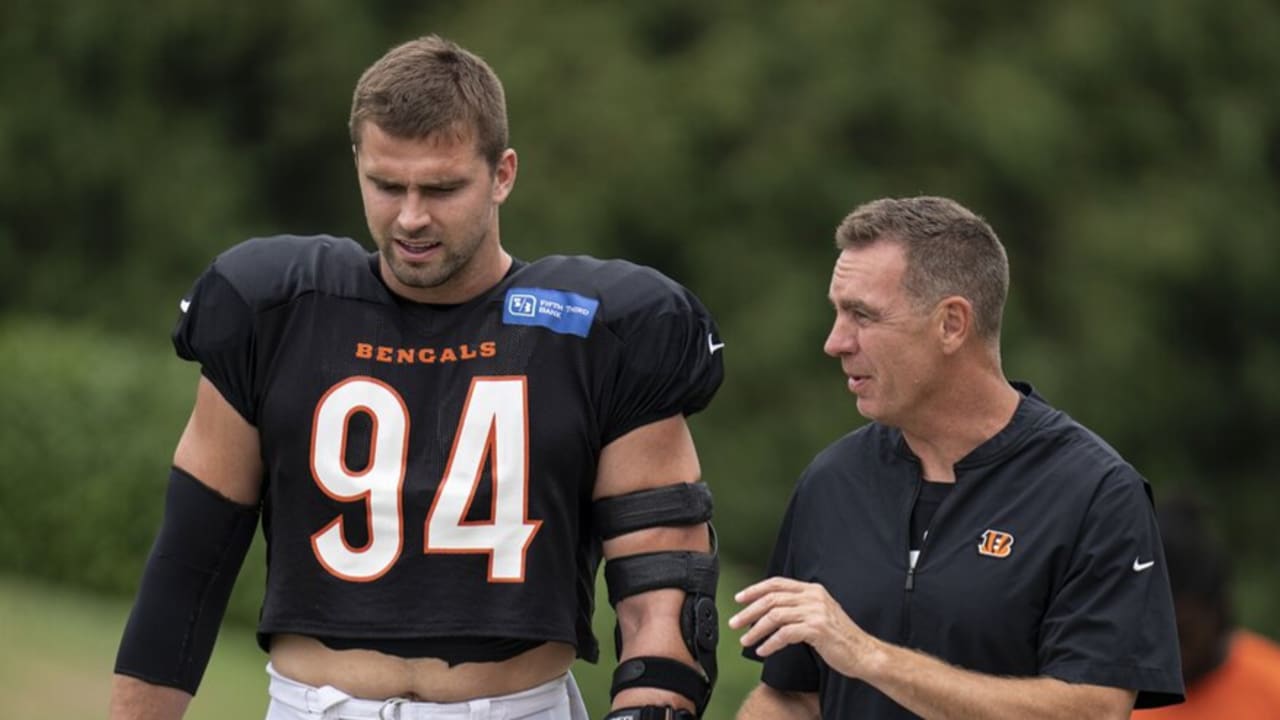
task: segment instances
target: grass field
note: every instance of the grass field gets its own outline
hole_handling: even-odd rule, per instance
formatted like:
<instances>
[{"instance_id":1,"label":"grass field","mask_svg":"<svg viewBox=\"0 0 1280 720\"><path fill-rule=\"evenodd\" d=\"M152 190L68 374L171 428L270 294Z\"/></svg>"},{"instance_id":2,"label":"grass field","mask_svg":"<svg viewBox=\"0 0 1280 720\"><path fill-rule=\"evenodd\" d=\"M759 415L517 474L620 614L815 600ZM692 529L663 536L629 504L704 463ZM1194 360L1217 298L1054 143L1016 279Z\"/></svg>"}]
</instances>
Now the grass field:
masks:
<instances>
[{"instance_id":1,"label":"grass field","mask_svg":"<svg viewBox=\"0 0 1280 720\"><path fill-rule=\"evenodd\" d=\"M39 585L11 577L0 577L0 667L0 696L6 699L5 717L38 719L49 718L106 718L110 680L116 648L129 606L121 600L105 600L68 590ZM223 630L204 683L186 716L193 720L226 720L230 718L262 718L266 704L265 655L258 651L251 630L229 626Z\"/></svg>"},{"instance_id":2,"label":"grass field","mask_svg":"<svg viewBox=\"0 0 1280 720\"><path fill-rule=\"evenodd\" d=\"M97 718L106 716L110 681L116 646L129 609L126 600L101 598L68 589L48 586L9 576L0 576L0 696L6 699L4 717L39 720L45 718ZM206 677L186 717L192 720L262 719L266 705L265 655L258 650L251 629L227 625L222 631ZM722 639L719 654L721 678L706 718L720 720L731 718L745 693L756 684L757 667L738 655L737 634L722 626L733 605L725 602L741 584L738 575L728 570L721 580ZM607 708L608 677L612 669L612 617L606 604L597 614L596 631L602 642L602 662L595 666L579 662L574 670L594 718L602 716Z\"/></svg>"}]
</instances>

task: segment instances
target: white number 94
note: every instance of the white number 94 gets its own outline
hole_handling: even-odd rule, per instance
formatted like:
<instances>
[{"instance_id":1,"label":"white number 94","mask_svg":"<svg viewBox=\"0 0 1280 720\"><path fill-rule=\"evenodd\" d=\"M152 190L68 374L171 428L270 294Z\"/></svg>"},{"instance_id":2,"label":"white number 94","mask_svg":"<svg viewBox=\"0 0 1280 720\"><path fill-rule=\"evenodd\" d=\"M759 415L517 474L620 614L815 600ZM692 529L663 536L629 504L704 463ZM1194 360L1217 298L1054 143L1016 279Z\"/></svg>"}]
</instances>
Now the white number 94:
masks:
<instances>
[{"instance_id":1,"label":"white number 94","mask_svg":"<svg viewBox=\"0 0 1280 720\"><path fill-rule=\"evenodd\" d=\"M487 554L489 582L524 582L526 551L542 522L528 520L528 446L526 377L473 377L445 470L424 525L424 553ZM310 538L315 556L328 572L347 581L366 582L379 578L393 566L403 550L403 486L407 464L410 416L402 396L384 381L360 375L334 384L319 401L314 418L310 456L312 475L320 489L335 500L366 504L368 539L364 547L352 547L346 540L342 515L335 518ZM355 414L367 414L372 424L368 461L363 469L353 471L345 462L349 422ZM491 462L492 506L489 520L466 520L486 461Z\"/></svg>"}]
</instances>

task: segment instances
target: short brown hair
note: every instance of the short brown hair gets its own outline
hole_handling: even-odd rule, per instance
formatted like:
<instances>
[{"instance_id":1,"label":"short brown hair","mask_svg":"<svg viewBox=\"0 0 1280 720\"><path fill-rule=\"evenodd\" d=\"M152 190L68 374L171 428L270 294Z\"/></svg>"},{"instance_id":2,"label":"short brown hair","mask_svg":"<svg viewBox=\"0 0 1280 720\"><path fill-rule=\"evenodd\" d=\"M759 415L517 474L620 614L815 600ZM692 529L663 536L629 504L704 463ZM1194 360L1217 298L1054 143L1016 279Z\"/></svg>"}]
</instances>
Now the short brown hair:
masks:
<instances>
[{"instance_id":1,"label":"short brown hair","mask_svg":"<svg viewBox=\"0 0 1280 720\"><path fill-rule=\"evenodd\" d=\"M986 339L998 339L1009 282L1007 253L992 228L983 218L949 198L926 197L883 198L858 206L842 221L836 232L836 245L839 250L868 247L880 242L897 242L903 246L907 264L903 284L908 295L920 305L931 305L948 296L956 295L968 299L974 308L976 331Z\"/></svg>"},{"instance_id":2,"label":"short brown hair","mask_svg":"<svg viewBox=\"0 0 1280 720\"><path fill-rule=\"evenodd\" d=\"M355 88L349 122L351 140L354 147L360 147L362 124L368 120L393 137L408 139L425 138L439 132L467 133L474 131L479 151L494 167L508 145L508 125L503 87L497 75L483 59L452 42L433 34L400 45L390 50L363 73Z\"/></svg>"}]
</instances>

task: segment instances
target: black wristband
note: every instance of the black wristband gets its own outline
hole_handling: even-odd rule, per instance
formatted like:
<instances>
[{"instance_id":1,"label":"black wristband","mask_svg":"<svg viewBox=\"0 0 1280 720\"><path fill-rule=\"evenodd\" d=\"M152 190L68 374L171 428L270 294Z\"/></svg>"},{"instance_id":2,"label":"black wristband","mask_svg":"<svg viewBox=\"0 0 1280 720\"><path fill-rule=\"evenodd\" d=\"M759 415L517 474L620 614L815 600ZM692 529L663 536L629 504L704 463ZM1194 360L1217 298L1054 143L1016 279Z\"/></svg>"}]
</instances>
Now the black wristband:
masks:
<instances>
[{"instance_id":1,"label":"black wristband","mask_svg":"<svg viewBox=\"0 0 1280 720\"><path fill-rule=\"evenodd\" d=\"M620 691L636 687L656 688L677 693L689 699L697 709L691 717L698 718L705 709L711 693L711 684L703 672L698 669L667 657L644 656L632 658L620 664L613 673L610 696L615 699Z\"/></svg>"}]
</instances>

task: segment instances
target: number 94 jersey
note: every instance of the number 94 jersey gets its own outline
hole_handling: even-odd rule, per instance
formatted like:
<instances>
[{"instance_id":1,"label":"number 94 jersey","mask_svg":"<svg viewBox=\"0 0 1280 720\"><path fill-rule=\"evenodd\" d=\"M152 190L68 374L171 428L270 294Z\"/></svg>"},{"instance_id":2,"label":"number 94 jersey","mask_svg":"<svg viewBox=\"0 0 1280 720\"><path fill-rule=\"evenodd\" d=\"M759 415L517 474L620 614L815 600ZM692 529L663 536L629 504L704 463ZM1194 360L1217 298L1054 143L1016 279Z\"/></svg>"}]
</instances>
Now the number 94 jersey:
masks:
<instances>
[{"instance_id":1,"label":"number 94 jersey","mask_svg":"<svg viewBox=\"0 0 1280 720\"><path fill-rule=\"evenodd\" d=\"M516 265L496 287L456 307L415 304L392 295L379 278L378 257L348 238L282 236L247 241L218 256L184 300L173 340L179 356L201 363L202 373L259 433L264 464L263 529L267 543L268 576L258 635L286 632L358 639L477 635L568 642L592 662L599 653L589 625L600 545L589 525L592 490L601 448L634 428L674 415L694 413L707 405L723 378L718 330L705 309L689 291L654 270L621 261L559 256Z\"/></svg>"}]
</instances>

